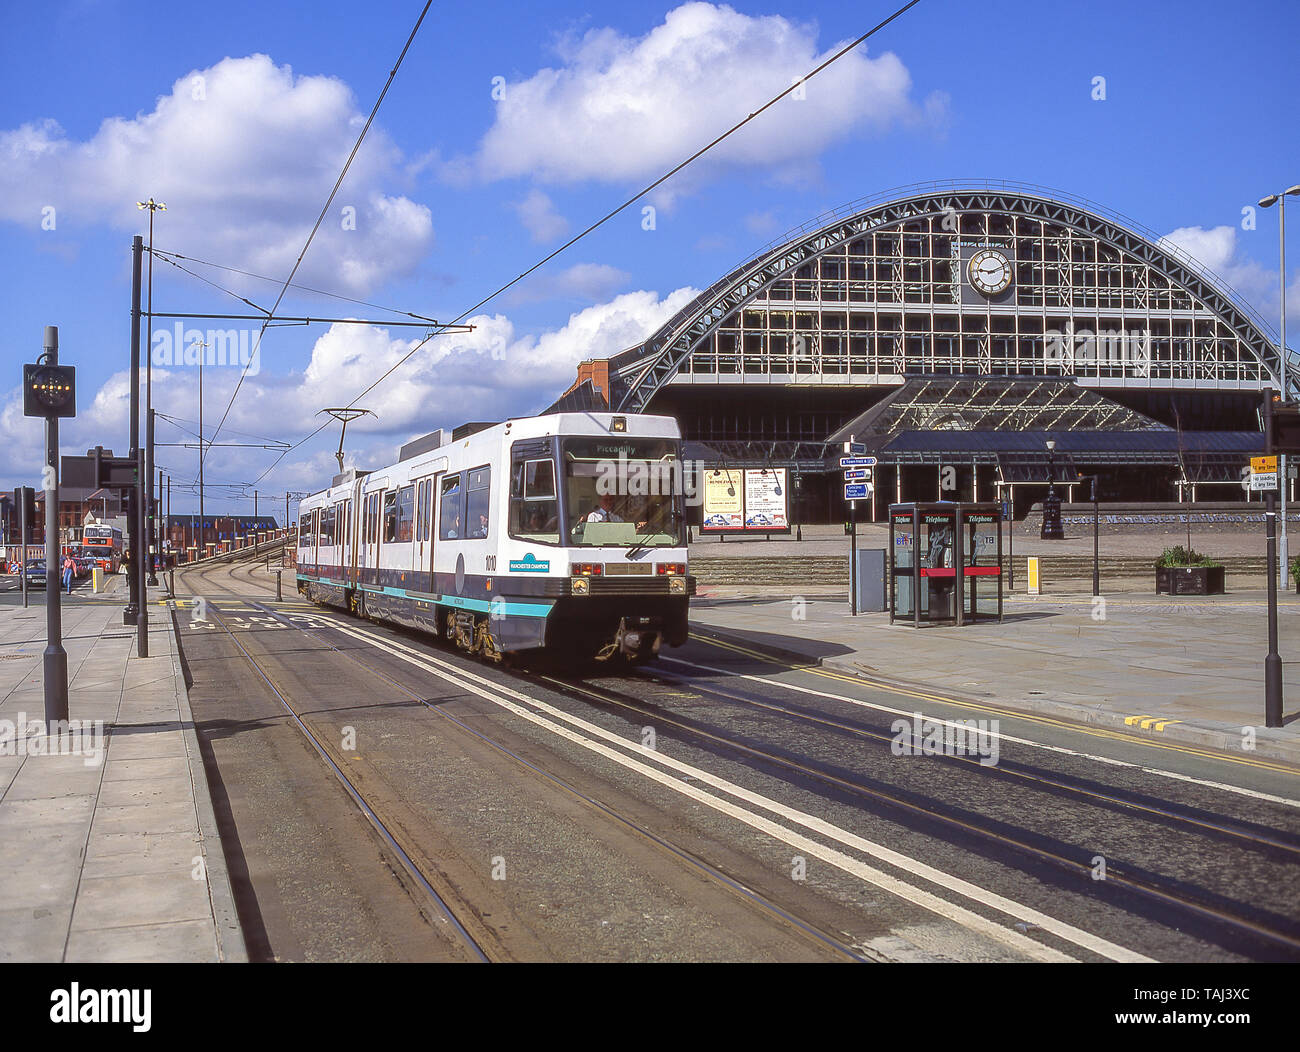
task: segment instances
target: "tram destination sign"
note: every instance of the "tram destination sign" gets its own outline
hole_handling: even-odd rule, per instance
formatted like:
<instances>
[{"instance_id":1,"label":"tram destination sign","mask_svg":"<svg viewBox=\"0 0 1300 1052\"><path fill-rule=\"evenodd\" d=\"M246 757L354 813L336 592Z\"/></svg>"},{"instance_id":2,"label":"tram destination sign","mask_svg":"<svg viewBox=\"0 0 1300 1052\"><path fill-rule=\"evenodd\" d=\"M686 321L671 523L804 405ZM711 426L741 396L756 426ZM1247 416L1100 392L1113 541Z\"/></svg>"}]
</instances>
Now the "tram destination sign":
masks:
<instances>
[{"instance_id":1,"label":"tram destination sign","mask_svg":"<svg viewBox=\"0 0 1300 1052\"><path fill-rule=\"evenodd\" d=\"M863 467L874 467L877 463L877 458L870 456L840 456L838 465L842 468Z\"/></svg>"}]
</instances>

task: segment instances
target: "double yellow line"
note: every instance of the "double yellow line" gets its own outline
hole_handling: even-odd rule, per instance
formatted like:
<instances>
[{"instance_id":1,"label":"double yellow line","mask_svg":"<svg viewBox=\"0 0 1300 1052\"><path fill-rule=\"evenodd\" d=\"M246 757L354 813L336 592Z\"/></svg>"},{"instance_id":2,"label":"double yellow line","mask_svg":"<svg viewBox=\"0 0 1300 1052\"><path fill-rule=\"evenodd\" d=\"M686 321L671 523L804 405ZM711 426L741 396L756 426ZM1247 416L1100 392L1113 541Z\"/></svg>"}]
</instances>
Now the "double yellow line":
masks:
<instances>
[{"instance_id":1,"label":"double yellow line","mask_svg":"<svg viewBox=\"0 0 1300 1052\"><path fill-rule=\"evenodd\" d=\"M1091 727L1087 725L958 698L927 691L902 687L863 675L852 675L807 664L780 659L733 642L691 632L691 639L793 671L797 671L827 679L861 686L865 684L890 693L926 701L948 704L1011 719L1021 720L1105 740L1146 746L1206 759L1222 761L1290 775L1298 773L1294 766L1268 760L1251 758L1189 745L1155 741L1120 732ZM1132 726L1131 718L1124 721Z\"/></svg>"}]
</instances>

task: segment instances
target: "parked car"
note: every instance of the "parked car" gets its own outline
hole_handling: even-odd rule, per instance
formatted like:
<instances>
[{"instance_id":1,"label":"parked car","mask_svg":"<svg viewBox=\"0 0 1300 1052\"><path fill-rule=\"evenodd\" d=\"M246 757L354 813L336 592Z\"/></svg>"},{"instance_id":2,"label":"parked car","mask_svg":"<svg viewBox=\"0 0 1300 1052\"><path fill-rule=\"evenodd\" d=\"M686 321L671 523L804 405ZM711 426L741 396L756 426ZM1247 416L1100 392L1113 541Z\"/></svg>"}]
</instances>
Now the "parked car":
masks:
<instances>
[{"instance_id":1,"label":"parked car","mask_svg":"<svg viewBox=\"0 0 1300 1052\"><path fill-rule=\"evenodd\" d=\"M47 582L47 572L45 560L29 560L26 565L27 584L28 588L40 587L45 589Z\"/></svg>"}]
</instances>

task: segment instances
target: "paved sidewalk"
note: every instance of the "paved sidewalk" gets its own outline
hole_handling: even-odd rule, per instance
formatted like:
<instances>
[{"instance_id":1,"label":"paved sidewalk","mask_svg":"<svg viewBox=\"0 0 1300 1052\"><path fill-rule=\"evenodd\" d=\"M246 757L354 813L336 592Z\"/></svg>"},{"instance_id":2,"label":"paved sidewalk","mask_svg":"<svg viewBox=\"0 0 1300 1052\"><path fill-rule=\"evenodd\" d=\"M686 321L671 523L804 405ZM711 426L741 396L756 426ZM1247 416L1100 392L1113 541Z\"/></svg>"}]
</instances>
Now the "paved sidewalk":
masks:
<instances>
[{"instance_id":1,"label":"paved sidewalk","mask_svg":"<svg viewBox=\"0 0 1300 1052\"><path fill-rule=\"evenodd\" d=\"M66 962L81 961L241 961L246 959L169 615L151 588L150 658L135 657L135 629L122 624L122 603L86 602L63 604L64 645L68 655L70 720L103 721L106 737L64 738L79 754L50 755L55 739L32 733L31 721L44 719L42 651L46 648L44 607L0 609L0 722L9 735L0 751L0 961ZM12 732L24 713L28 732Z\"/></svg>"},{"instance_id":2,"label":"paved sidewalk","mask_svg":"<svg viewBox=\"0 0 1300 1052\"><path fill-rule=\"evenodd\" d=\"M895 685L918 685L964 699L1106 726L1149 739L1184 742L1240 753L1253 728L1254 754L1300 765L1300 600L1282 593L1279 605L1279 646L1284 668L1284 727L1265 728L1263 670L1267 636L1263 590L1212 597L1156 597L1146 591L1107 595L1104 609L1094 606L1091 596L1019 597L1006 601L1004 621L962 626L891 626L886 612L849 616L847 601L837 596L741 595L740 589L691 601L691 629L719 633L730 639Z\"/></svg>"}]
</instances>

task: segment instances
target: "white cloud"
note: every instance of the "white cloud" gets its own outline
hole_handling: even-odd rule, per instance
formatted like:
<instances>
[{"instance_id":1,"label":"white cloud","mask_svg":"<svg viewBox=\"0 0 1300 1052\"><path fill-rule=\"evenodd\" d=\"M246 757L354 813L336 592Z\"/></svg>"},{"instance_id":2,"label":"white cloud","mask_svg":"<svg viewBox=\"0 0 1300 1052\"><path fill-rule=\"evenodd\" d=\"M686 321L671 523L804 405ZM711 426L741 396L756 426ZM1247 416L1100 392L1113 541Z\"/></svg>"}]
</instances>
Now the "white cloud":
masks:
<instances>
[{"instance_id":1,"label":"white cloud","mask_svg":"<svg viewBox=\"0 0 1300 1052\"><path fill-rule=\"evenodd\" d=\"M542 243L553 241L564 235L568 229L568 221L556 211L555 207L549 196L535 188L521 201L516 203L514 207L521 221L535 242Z\"/></svg>"},{"instance_id":2,"label":"white cloud","mask_svg":"<svg viewBox=\"0 0 1300 1052\"><path fill-rule=\"evenodd\" d=\"M386 463L410 436L476 419L499 419L532 413L550 404L574 378L579 361L608 356L639 342L699 293L683 287L662 298L653 291L633 291L572 314L561 328L538 335L518 333L505 315L478 315L466 320L475 330L437 337L420 348L391 378L357 404L378 414L351 422L347 435L348 460L364 467ZM275 375L273 358L264 360L260 372L246 376L219 441L248 441L250 436L296 442L327 419L318 413L323 407L343 404L389 370L419 343L419 337L392 337L388 330L371 326L333 325L316 340L304 371ZM9 486L38 478L43 451L39 420L23 418L20 391L10 390L0 413L0 476ZM63 423L63 453L80 452L106 435L126 435L130 387L125 372L112 375L76 419ZM309 446L288 456L262 484L262 491L315 490L334 473L339 424L333 423ZM154 366L154 401L193 430L197 414L197 368ZM265 450L213 447L204 470L214 480L254 480L275 457ZM212 365L204 369L205 432L209 440L239 378L239 367ZM160 446L157 459L187 483L196 473L196 451ZM157 442L190 441L170 423L162 423Z\"/></svg>"},{"instance_id":3,"label":"white cloud","mask_svg":"<svg viewBox=\"0 0 1300 1052\"><path fill-rule=\"evenodd\" d=\"M287 276L364 122L347 85L333 77L295 75L261 54L229 59L179 78L149 113L106 119L88 141L74 141L51 119L0 133L0 218L37 227L45 207L53 207L58 230L73 232L90 225L135 232L148 226L135 204L151 196L169 206L154 222L158 246L267 274ZM299 277L362 293L392 274L410 272L433 243L432 217L427 207L385 191L385 183L401 177L401 155L381 129L372 127L301 268ZM346 208L353 209L354 229L345 229Z\"/></svg>"},{"instance_id":4,"label":"white cloud","mask_svg":"<svg viewBox=\"0 0 1300 1052\"><path fill-rule=\"evenodd\" d=\"M563 67L542 69L526 80L507 85L493 125L481 142L477 159L480 172L488 178L527 176L552 183L572 183L590 179L624 181L657 173L677 163L811 70L842 45L818 49L815 26L794 24L779 16L748 16L724 5L692 2L668 12L663 23L641 38L629 38L612 29L593 30L562 48ZM920 107L910 99L911 77L900 59L888 51L872 59L861 46L801 86L802 99L788 97L711 152L706 163L808 170L825 147L863 131L879 133L899 122L939 122L945 106L937 95Z\"/></svg>"},{"instance_id":5,"label":"white cloud","mask_svg":"<svg viewBox=\"0 0 1300 1052\"><path fill-rule=\"evenodd\" d=\"M1238 240L1238 230L1235 226L1226 225L1208 229L1198 226L1178 228L1159 240L1163 247L1175 246L1185 252L1204 269L1220 279L1234 290L1267 321L1272 325L1275 336L1280 304L1278 271L1244 255ZM1289 318L1300 317L1300 272L1287 286L1287 304ZM1294 336L1288 323L1288 346L1295 346Z\"/></svg>"}]
</instances>

